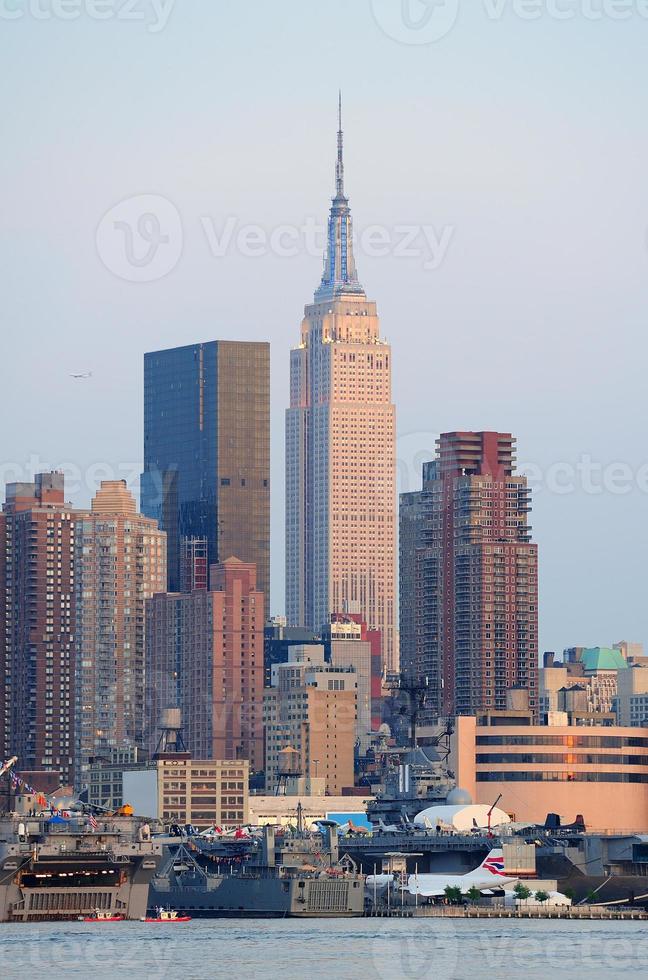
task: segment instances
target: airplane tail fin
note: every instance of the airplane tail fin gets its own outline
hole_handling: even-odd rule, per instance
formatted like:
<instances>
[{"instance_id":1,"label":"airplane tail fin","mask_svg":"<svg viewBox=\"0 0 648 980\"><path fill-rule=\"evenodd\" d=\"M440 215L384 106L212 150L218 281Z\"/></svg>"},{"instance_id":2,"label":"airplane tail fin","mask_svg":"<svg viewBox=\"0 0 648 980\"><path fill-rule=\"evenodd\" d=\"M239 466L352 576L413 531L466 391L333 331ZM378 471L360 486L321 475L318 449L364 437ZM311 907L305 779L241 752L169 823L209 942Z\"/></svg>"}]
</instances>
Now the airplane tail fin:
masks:
<instances>
[{"instance_id":1,"label":"airplane tail fin","mask_svg":"<svg viewBox=\"0 0 648 980\"><path fill-rule=\"evenodd\" d=\"M495 876L504 874L504 863L503 850L495 848L490 851L476 870L483 870Z\"/></svg>"}]
</instances>

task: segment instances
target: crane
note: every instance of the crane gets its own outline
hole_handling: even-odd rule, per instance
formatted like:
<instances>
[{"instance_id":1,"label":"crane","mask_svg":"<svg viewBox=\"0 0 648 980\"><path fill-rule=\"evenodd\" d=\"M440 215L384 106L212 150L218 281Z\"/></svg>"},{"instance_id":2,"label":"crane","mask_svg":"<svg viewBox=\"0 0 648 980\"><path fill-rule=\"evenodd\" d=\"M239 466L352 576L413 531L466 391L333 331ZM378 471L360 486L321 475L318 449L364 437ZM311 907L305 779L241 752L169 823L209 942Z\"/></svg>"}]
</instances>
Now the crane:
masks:
<instances>
[{"instance_id":1,"label":"crane","mask_svg":"<svg viewBox=\"0 0 648 980\"><path fill-rule=\"evenodd\" d=\"M0 777L5 774L13 767L18 760L18 757L14 756L4 762L0 768Z\"/></svg>"}]
</instances>

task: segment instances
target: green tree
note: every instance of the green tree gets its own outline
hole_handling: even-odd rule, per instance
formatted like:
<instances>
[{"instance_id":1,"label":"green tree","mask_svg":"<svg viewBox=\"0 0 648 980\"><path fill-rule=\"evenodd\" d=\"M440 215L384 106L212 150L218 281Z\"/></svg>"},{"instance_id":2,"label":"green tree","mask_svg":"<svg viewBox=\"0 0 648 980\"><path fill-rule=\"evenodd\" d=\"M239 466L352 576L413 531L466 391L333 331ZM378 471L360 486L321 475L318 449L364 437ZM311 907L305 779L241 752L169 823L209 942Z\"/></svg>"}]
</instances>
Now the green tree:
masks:
<instances>
[{"instance_id":1,"label":"green tree","mask_svg":"<svg viewBox=\"0 0 648 980\"><path fill-rule=\"evenodd\" d=\"M517 899L521 901L527 900L531 895L530 889L521 882L518 882L514 887L513 891Z\"/></svg>"},{"instance_id":2,"label":"green tree","mask_svg":"<svg viewBox=\"0 0 648 980\"><path fill-rule=\"evenodd\" d=\"M466 896L470 902L474 905L479 901L481 897L481 891L477 886L473 885L467 890Z\"/></svg>"},{"instance_id":3,"label":"green tree","mask_svg":"<svg viewBox=\"0 0 648 980\"><path fill-rule=\"evenodd\" d=\"M546 903L549 899L549 895L545 890L540 890L535 893L535 897L536 901L542 904Z\"/></svg>"},{"instance_id":4,"label":"green tree","mask_svg":"<svg viewBox=\"0 0 648 980\"><path fill-rule=\"evenodd\" d=\"M448 885L445 889L445 895L449 903L449 904L456 905L461 903L462 899L462 893L460 887Z\"/></svg>"}]
</instances>

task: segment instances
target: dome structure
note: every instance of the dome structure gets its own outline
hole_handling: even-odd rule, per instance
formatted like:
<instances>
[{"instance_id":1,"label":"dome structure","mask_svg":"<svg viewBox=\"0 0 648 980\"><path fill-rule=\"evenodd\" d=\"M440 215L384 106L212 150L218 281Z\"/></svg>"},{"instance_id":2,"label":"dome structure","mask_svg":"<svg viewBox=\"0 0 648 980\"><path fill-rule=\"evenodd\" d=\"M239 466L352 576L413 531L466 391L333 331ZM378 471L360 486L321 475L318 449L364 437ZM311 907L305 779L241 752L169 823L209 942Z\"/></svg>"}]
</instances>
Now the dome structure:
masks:
<instances>
[{"instance_id":1,"label":"dome structure","mask_svg":"<svg viewBox=\"0 0 648 980\"><path fill-rule=\"evenodd\" d=\"M472 805L473 801L470 793L466 790L456 786L448 795L446 802L451 806L467 806Z\"/></svg>"}]
</instances>

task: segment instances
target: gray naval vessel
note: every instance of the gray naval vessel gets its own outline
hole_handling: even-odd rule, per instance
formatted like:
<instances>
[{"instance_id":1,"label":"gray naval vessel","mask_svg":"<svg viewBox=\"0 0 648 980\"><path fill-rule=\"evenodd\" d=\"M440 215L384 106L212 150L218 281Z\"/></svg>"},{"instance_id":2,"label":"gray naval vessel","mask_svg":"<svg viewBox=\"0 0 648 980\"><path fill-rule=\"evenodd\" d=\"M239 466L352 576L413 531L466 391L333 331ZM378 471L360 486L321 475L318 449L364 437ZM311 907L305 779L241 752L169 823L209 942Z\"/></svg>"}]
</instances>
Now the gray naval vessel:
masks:
<instances>
[{"instance_id":1,"label":"gray naval vessel","mask_svg":"<svg viewBox=\"0 0 648 980\"><path fill-rule=\"evenodd\" d=\"M149 825L142 819L131 816L112 816L92 822L87 816L71 814L69 819L49 814L30 815L6 812L0 814L0 922L23 922L69 920L97 911L115 913L127 919L138 919L146 914L149 883L161 860L162 848L151 836Z\"/></svg>"},{"instance_id":2,"label":"gray naval vessel","mask_svg":"<svg viewBox=\"0 0 648 980\"><path fill-rule=\"evenodd\" d=\"M321 833L311 834L298 829L295 833L283 833L273 826L264 827L260 836L222 837L212 841L201 837L166 838L165 859L151 881L148 907L170 906L193 917L345 917L362 916L364 911L364 876L358 873L355 863L347 855L340 858L336 824L321 826Z\"/></svg>"}]
</instances>

